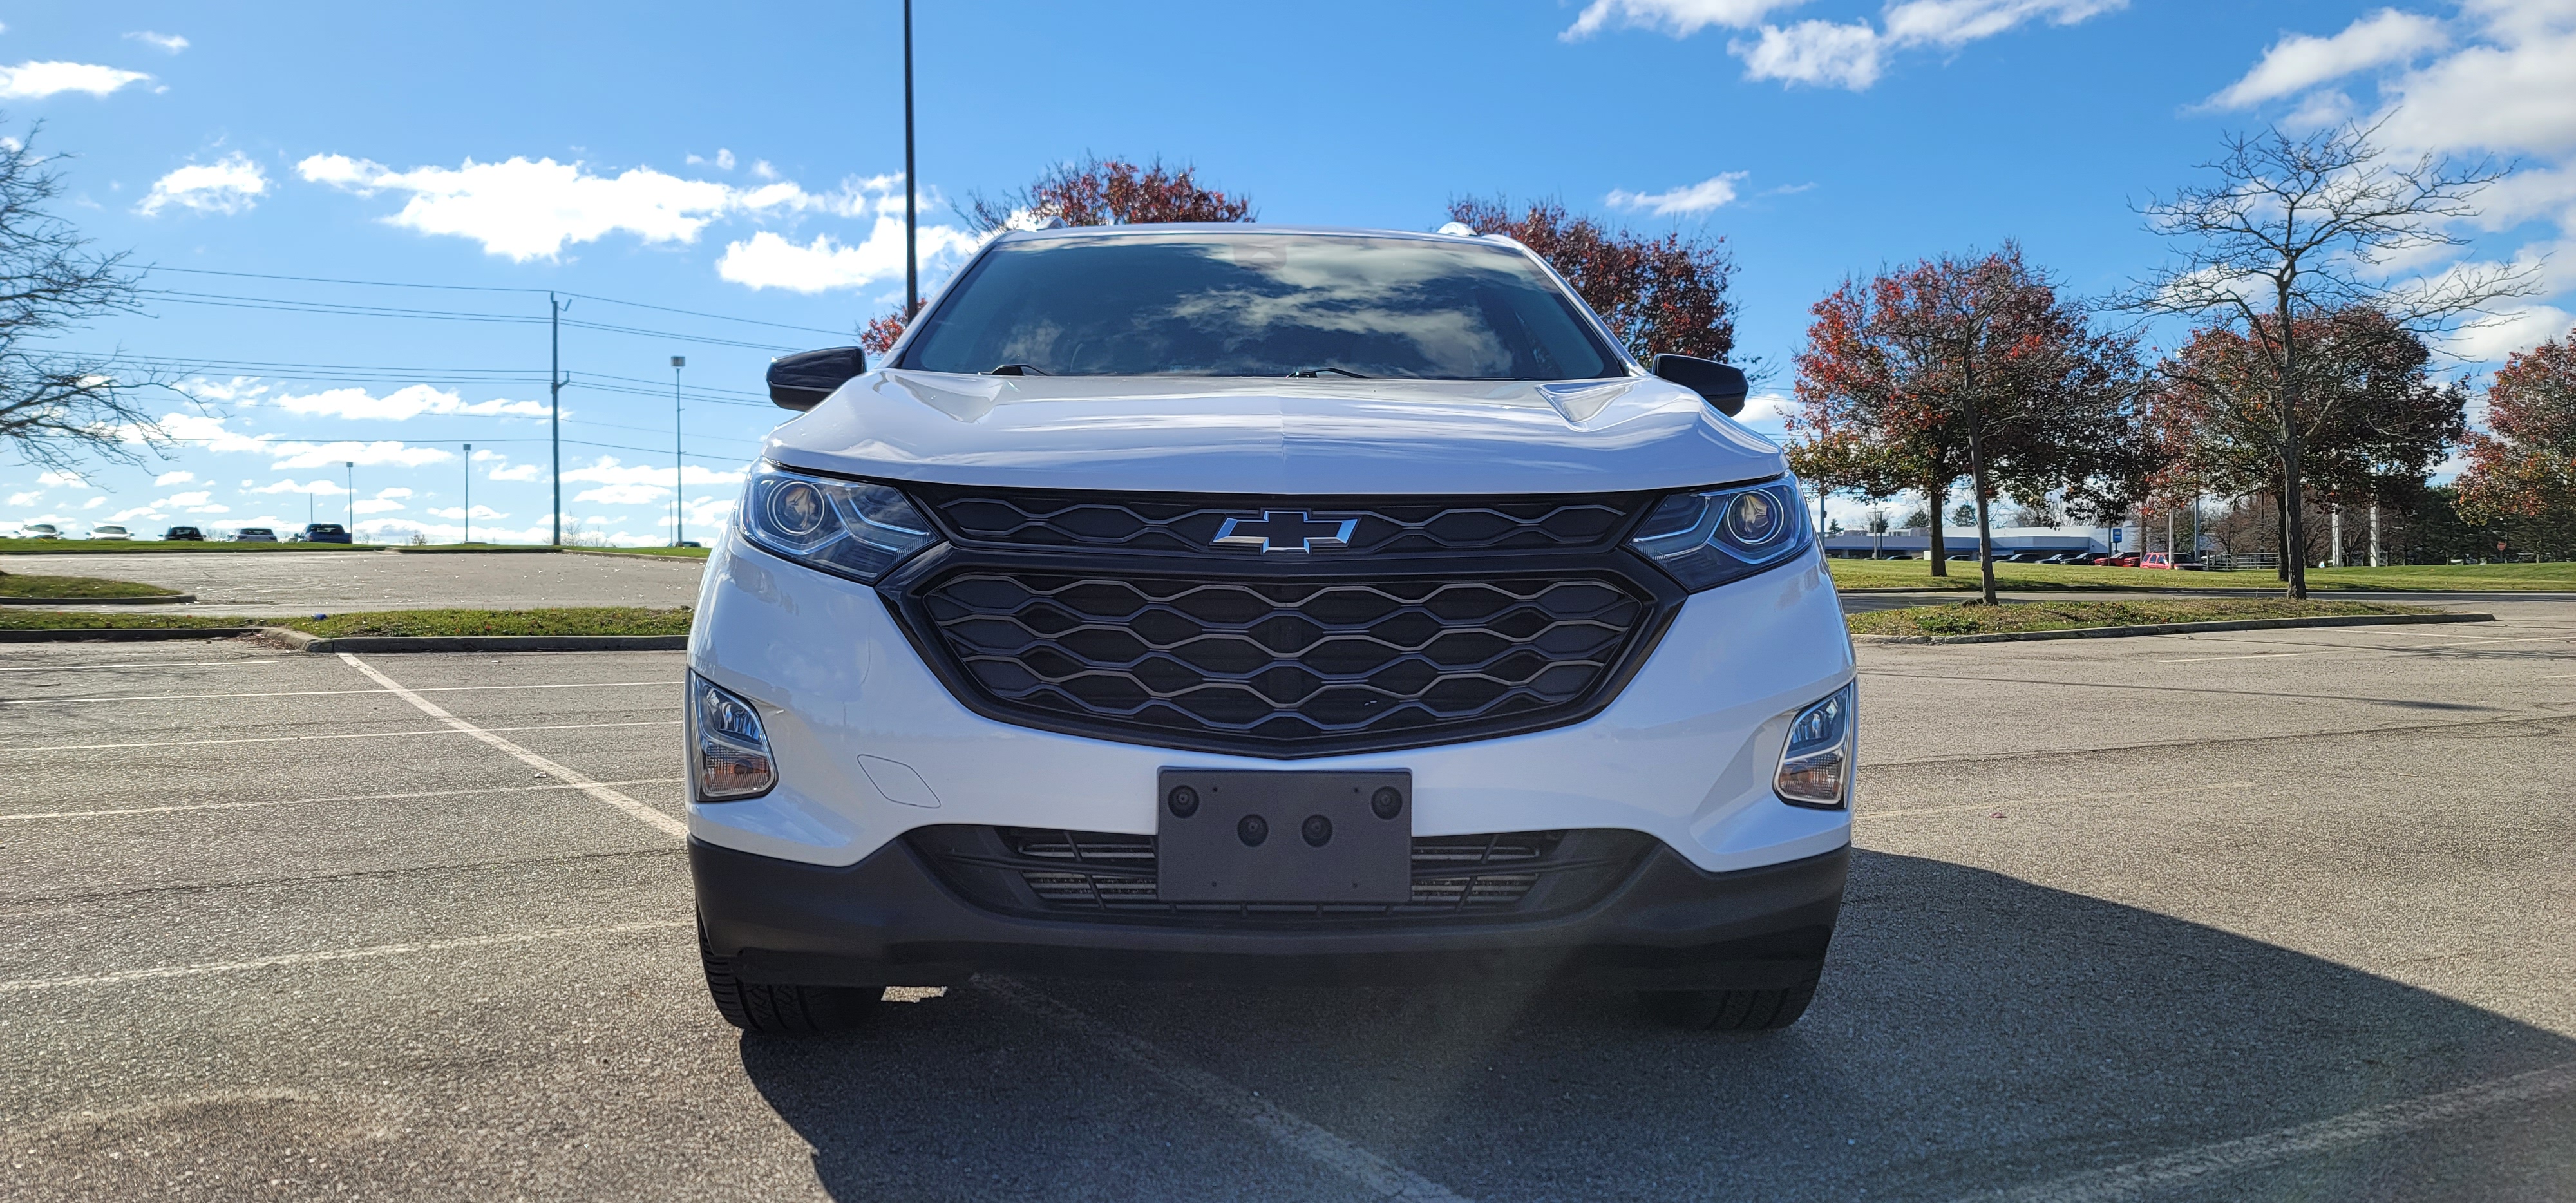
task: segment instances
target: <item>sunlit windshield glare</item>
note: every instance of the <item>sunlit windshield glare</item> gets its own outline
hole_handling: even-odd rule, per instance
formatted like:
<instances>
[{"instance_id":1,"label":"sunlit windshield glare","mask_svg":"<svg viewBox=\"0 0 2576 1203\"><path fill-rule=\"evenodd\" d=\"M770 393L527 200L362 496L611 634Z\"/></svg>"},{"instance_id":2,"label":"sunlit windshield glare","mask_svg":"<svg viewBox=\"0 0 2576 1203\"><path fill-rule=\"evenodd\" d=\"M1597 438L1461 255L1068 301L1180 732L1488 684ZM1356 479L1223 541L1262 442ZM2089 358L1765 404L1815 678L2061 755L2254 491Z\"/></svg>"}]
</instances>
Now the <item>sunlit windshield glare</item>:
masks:
<instances>
[{"instance_id":1,"label":"sunlit windshield glare","mask_svg":"<svg viewBox=\"0 0 2576 1203\"><path fill-rule=\"evenodd\" d=\"M1457 242L1357 236L1176 233L1017 241L990 247L930 317L899 366L930 371L980 373L1002 368L1055 375L1352 376L1428 379L1581 379L1617 375L1624 369L1547 274L1515 247Z\"/></svg>"}]
</instances>

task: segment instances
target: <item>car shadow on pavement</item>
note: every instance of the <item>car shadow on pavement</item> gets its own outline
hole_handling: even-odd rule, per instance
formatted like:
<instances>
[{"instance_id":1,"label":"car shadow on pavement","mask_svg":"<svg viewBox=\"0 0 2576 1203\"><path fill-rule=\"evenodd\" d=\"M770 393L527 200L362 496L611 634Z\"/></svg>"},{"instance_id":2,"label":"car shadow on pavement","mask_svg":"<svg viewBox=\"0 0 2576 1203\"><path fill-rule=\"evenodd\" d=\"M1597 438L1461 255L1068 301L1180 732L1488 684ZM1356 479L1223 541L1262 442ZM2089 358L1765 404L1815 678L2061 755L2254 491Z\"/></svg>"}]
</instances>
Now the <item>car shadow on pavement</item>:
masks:
<instances>
[{"instance_id":1,"label":"car shadow on pavement","mask_svg":"<svg viewBox=\"0 0 2576 1203\"><path fill-rule=\"evenodd\" d=\"M2031 1184L2576 1060L2576 1041L2408 985L2197 924L1952 863L1862 851L1823 988L1803 1022L1782 1032L1746 1036L1683 1032L1658 1025L1628 996L1568 988L1267 990L1046 980L1030 987L1467 1198L1939 1197ZM867 1030L831 1041L743 1040L742 1063L763 1098L812 1145L819 1182L837 1198L1376 1198L1353 1179L1282 1144L1081 1032L979 984L914 1004L891 1004ZM2482 1196L2481 1175L2516 1184L2570 1171L2566 1135L2434 1165L2363 1145L2308 1156L2296 1169L2308 1197Z\"/></svg>"}]
</instances>

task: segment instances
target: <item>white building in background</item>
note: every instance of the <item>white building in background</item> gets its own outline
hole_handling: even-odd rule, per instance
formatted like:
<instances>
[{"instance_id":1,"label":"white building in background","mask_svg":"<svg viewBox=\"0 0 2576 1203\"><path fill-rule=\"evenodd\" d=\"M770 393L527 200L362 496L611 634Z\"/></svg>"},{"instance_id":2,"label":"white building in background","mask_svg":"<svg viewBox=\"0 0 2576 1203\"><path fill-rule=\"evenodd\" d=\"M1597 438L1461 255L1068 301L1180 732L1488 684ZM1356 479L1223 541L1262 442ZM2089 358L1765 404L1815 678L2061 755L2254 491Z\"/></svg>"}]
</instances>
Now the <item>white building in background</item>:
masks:
<instances>
[{"instance_id":1,"label":"white building in background","mask_svg":"<svg viewBox=\"0 0 2576 1203\"><path fill-rule=\"evenodd\" d=\"M1996 527L1993 531L1996 554L2088 552L2096 555L2138 550L2140 530L2134 521L2122 527L2086 526L2040 527ZM1823 542L1828 555L1839 557L1920 556L1930 551L1929 532L1921 528L1873 535L1866 531L1845 530L1825 536ZM1976 527L1944 527L1945 550L1952 555L1975 554L1978 544ZM2160 548L2162 531L2155 532Z\"/></svg>"}]
</instances>

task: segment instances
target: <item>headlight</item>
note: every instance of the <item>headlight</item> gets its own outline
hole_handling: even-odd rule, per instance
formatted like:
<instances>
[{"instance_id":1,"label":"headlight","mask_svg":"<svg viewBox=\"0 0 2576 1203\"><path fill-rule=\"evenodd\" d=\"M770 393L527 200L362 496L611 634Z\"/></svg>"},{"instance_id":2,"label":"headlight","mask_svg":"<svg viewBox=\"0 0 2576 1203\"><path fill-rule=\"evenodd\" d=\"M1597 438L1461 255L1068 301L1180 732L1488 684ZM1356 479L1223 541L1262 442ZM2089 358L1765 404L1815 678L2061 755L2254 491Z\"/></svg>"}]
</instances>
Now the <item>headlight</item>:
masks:
<instances>
[{"instance_id":1,"label":"headlight","mask_svg":"<svg viewBox=\"0 0 2576 1203\"><path fill-rule=\"evenodd\" d=\"M1800 710L1792 721L1774 785L1781 799L1794 805L1823 808L1839 808L1848 805L1856 724L1856 683Z\"/></svg>"},{"instance_id":2,"label":"headlight","mask_svg":"<svg viewBox=\"0 0 2576 1203\"><path fill-rule=\"evenodd\" d=\"M736 800L768 792L776 783L776 774L759 715L748 701L691 673L689 677L692 768L698 801Z\"/></svg>"},{"instance_id":3,"label":"headlight","mask_svg":"<svg viewBox=\"0 0 2576 1203\"><path fill-rule=\"evenodd\" d=\"M1650 558L1694 592L1747 576L1793 557L1811 547L1813 541L1798 487L1785 478L1761 485L1672 495L1662 498L1631 539L1629 544Z\"/></svg>"},{"instance_id":4,"label":"headlight","mask_svg":"<svg viewBox=\"0 0 2576 1203\"><path fill-rule=\"evenodd\" d=\"M741 508L741 529L753 542L774 553L823 570L871 583L908 557L937 541L930 524L898 489L880 484L829 480L765 466L750 478Z\"/></svg>"}]
</instances>

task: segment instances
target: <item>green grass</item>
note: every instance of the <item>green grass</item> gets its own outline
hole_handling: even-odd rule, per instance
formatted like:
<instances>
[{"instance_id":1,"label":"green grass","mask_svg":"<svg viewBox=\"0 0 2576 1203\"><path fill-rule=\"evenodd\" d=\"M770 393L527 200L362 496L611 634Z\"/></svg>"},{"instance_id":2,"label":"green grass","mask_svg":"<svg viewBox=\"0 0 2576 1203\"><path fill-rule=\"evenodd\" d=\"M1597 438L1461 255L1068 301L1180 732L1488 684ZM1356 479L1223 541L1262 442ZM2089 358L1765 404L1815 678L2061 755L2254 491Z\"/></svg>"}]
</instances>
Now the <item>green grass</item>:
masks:
<instances>
[{"instance_id":1,"label":"green grass","mask_svg":"<svg viewBox=\"0 0 2576 1203\"><path fill-rule=\"evenodd\" d=\"M186 553L191 552L275 552L374 551L379 544L239 543L227 541L93 540L43 540L16 538L0 538L0 554Z\"/></svg>"},{"instance_id":2,"label":"green grass","mask_svg":"<svg viewBox=\"0 0 2576 1203\"><path fill-rule=\"evenodd\" d=\"M1846 621L1854 634L1909 636L1961 635L2230 620L2335 616L2437 613L2424 607L2349 601L2293 601L2276 598L2180 598L2107 602L2026 602L1987 606L1975 604L1912 607L1853 615Z\"/></svg>"},{"instance_id":3,"label":"green grass","mask_svg":"<svg viewBox=\"0 0 2576 1203\"><path fill-rule=\"evenodd\" d=\"M35 610L12 606L0 608L0 630L32 629L183 628L237 628L263 625L264 620L188 614Z\"/></svg>"},{"instance_id":4,"label":"green grass","mask_svg":"<svg viewBox=\"0 0 2576 1203\"><path fill-rule=\"evenodd\" d=\"M105 597L181 597L179 591L142 583L93 577L36 575L0 571L0 597L75 599Z\"/></svg>"},{"instance_id":5,"label":"green grass","mask_svg":"<svg viewBox=\"0 0 2576 1203\"><path fill-rule=\"evenodd\" d=\"M687 608L588 607L515 610L470 609L383 611L264 621L266 625L282 626L326 637L363 636L682 635L688 632L693 612Z\"/></svg>"},{"instance_id":6,"label":"green grass","mask_svg":"<svg viewBox=\"0 0 2576 1203\"><path fill-rule=\"evenodd\" d=\"M2373 568L2310 569L2307 576L2312 590L2465 591L2576 590L2576 563L2495 565L2431 565ZM2110 567L1997 563L1994 567L1999 590L2215 590L2276 591L2283 587L2272 570L2190 572ZM1913 589L1972 592L1980 587L1978 565L1969 561L1947 563L1948 577L1931 577L1929 561L1832 559L1829 563L1838 588Z\"/></svg>"}]
</instances>

